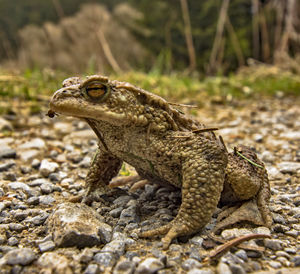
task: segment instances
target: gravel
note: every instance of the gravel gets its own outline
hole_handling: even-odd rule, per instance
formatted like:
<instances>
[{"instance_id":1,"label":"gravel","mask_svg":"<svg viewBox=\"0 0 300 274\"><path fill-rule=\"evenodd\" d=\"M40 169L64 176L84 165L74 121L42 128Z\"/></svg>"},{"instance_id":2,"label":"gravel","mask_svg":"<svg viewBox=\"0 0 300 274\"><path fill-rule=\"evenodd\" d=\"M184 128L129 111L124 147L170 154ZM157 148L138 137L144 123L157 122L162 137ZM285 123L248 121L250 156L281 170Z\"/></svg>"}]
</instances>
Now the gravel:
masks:
<instances>
[{"instance_id":1,"label":"gravel","mask_svg":"<svg viewBox=\"0 0 300 274\"><path fill-rule=\"evenodd\" d=\"M75 270L79 273L156 273L160 274L181 272L190 274L235 273L247 273L264 270L274 273L284 267L293 270L300 266L299 245L300 226L299 221L300 189L299 185L300 173L300 142L299 138L300 123L296 123L300 110L294 101L273 99L272 106L263 111L258 110L270 101L241 103L238 110L224 104L222 113L204 108L200 120L209 124L217 124L222 130L223 139L229 148L239 143L254 146L265 163L271 180L272 197L270 203L274 223L271 228L241 224L223 230L218 236L225 241L247 234L258 233L270 235L270 239L248 241L242 244L251 246L253 250L237 248L221 255L215 262L204 263L204 260L213 249L221 245L207 237L215 223L215 219L201 231L192 236L175 239L167 251L162 250L161 238L143 239L138 237L140 231L162 226L175 217L181 202L181 191L153 184L149 184L131 193L128 186L121 187L110 194L101 202L94 202L90 207L79 203L69 203L68 199L84 193L84 180L89 165L97 146L95 134L80 121L65 119L61 117L52 120L36 115L30 118L38 127L23 129L26 124L24 120L11 137L0 138L0 268L9 273L71 273ZM123 176L133 172L131 167L125 165L120 172Z\"/></svg>"}]
</instances>

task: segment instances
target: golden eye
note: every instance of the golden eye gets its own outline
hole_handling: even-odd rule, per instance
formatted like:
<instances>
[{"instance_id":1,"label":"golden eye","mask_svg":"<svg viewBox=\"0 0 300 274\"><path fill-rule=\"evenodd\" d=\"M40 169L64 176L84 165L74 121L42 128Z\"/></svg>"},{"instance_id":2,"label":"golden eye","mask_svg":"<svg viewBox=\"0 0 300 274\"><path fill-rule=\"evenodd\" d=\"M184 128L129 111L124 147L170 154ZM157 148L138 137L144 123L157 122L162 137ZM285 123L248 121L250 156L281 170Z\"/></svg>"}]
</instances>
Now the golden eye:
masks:
<instances>
[{"instance_id":1,"label":"golden eye","mask_svg":"<svg viewBox=\"0 0 300 274\"><path fill-rule=\"evenodd\" d=\"M104 100L109 93L109 89L104 85L100 83L90 83L85 89L85 93L88 97L89 98L93 100Z\"/></svg>"}]
</instances>

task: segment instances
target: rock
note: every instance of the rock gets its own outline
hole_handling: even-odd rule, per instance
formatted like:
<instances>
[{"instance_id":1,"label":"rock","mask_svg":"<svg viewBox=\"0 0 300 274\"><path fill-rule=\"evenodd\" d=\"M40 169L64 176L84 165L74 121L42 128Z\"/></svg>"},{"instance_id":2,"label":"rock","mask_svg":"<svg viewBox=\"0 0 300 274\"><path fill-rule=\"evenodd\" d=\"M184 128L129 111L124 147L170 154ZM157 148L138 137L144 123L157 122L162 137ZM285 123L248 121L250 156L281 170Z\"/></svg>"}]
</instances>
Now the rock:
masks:
<instances>
[{"instance_id":1,"label":"rock","mask_svg":"<svg viewBox=\"0 0 300 274\"><path fill-rule=\"evenodd\" d=\"M40 196L39 199L39 203L45 205L50 205L56 201L55 198L50 195L42 195L44 196Z\"/></svg>"},{"instance_id":2,"label":"rock","mask_svg":"<svg viewBox=\"0 0 300 274\"><path fill-rule=\"evenodd\" d=\"M48 177L50 173L52 173L56 171L58 169L59 165L57 163L48 161L49 160L43 159L45 160L42 160L39 170L42 176L43 175L44 177Z\"/></svg>"},{"instance_id":3,"label":"rock","mask_svg":"<svg viewBox=\"0 0 300 274\"><path fill-rule=\"evenodd\" d=\"M125 251L125 247L126 245L125 241L120 240L116 239L118 240L114 240L104 246L101 251L104 252L109 252L117 255L117 257L119 257L123 255Z\"/></svg>"},{"instance_id":4,"label":"rock","mask_svg":"<svg viewBox=\"0 0 300 274\"><path fill-rule=\"evenodd\" d=\"M261 157L262 161L264 162L273 163L275 160L275 158L272 152L266 150L262 152Z\"/></svg>"},{"instance_id":5,"label":"rock","mask_svg":"<svg viewBox=\"0 0 300 274\"><path fill-rule=\"evenodd\" d=\"M193 244L197 246L201 247L203 242L203 237L199 236L195 236L189 240L189 243Z\"/></svg>"},{"instance_id":6,"label":"rock","mask_svg":"<svg viewBox=\"0 0 300 274\"><path fill-rule=\"evenodd\" d=\"M29 150L21 151L17 154L19 154L20 158L23 162L28 162L32 160L37 157L40 153L39 151L35 149L33 149Z\"/></svg>"},{"instance_id":7,"label":"rock","mask_svg":"<svg viewBox=\"0 0 300 274\"><path fill-rule=\"evenodd\" d=\"M70 263L68 259L64 256L60 254L58 254L54 252L46 252L45 254L44 252L37 262L37 265L43 269L45 271L41 271L41 273L47 273L66 274L72 274L73 272L69 265L70 265Z\"/></svg>"},{"instance_id":8,"label":"rock","mask_svg":"<svg viewBox=\"0 0 300 274\"><path fill-rule=\"evenodd\" d=\"M76 246L79 248L87 247L97 245L108 242L111 235L112 228L108 225L100 221L100 216L91 208L84 204L63 203L57 206L57 207L51 215L48 220L47 226L50 232L52 233L55 244L60 247L65 247Z\"/></svg>"},{"instance_id":9,"label":"rock","mask_svg":"<svg viewBox=\"0 0 300 274\"><path fill-rule=\"evenodd\" d=\"M44 252L53 250L55 247L55 243L52 241L47 241L40 243L38 246L41 252Z\"/></svg>"},{"instance_id":10,"label":"rock","mask_svg":"<svg viewBox=\"0 0 300 274\"><path fill-rule=\"evenodd\" d=\"M10 223L9 225L9 229L12 231L20 232L26 228L24 225L16 223Z\"/></svg>"},{"instance_id":11,"label":"rock","mask_svg":"<svg viewBox=\"0 0 300 274\"><path fill-rule=\"evenodd\" d=\"M19 182L12 182L8 184L8 187L12 189L13 190L21 189L22 190L27 193L30 193L31 191L31 189L27 184Z\"/></svg>"},{"instance_id":12,"label":"rock","mask_svg":"<svg viewBox=\"0 0 300 274\"><path fill-rule=\"evenodd\" d=\"M300 131L291 131L289 132L285 132L280 134L280 137L283 138L290 140L295 140L293 141L300 140Z\"/></svg>"},{"instance_id":13,"label":"rock","mask_svg":"<svg viewBox=\"0 0 300 274\"><path fill-rule=\"evenodd\" d=\"M41 149L45 148L46 145L43 139L39 138L34 138L36 139L33 139L19 146L18 149L22 150L33 149Z\"/></svg>"},{"instance_id":14,"label":"rock","mask_svg":"<svg viewBox=\"0 0 300 274\"><path fill-rule=\"evenodd\" d=\"M271 266L271 267L277 269L282 267L280 266L282 266L280 262L275 261L271 261L267 263Z\"/></svg>"},{"instance_id":15,"label":"rock","mask_svg":"<svg viewBox=\"0 0 300 274\"><path fill-rule=\"evenodd\" d=\"M133 262L125 260L126 261L122 261L118 262L113 271L113 274L133 274L135 269L135 264Z\"/></svg>"},{"instance_id":16,"label":"rock","mask_svg":"<svg viewBox=\"0 0 300 274\"><path fill-rule=\"evenodd\" d=\"M30 264L34 259L35 261L36 256L32 249L28 248L23 248L19 249L14 249L8 252L1 260L4 264L13 265L22 265L24 266ZM1 266L1 262L0 264Z\"/></svg>"},{"instance_id":17,"label":"rock","mask_svg":"<svg viewBox=\"0 0 300 274\"><path fill-rule=\"evenodd\" d=\"M229 266L232 273L235 274L246 274L246 272L241 265L235 264L230 264Z\"/></svg>"},{"instance_id":18,"label":"rock","mask_svg":"<svg viewBox=\"0 0 300 274\"><path fill-rule=\"evenodd\" d=\"M231 229L227 229L222 231L221 235L223 239L228 240L245 235L249 234L253 234L252 233L250 230L242 228L241 229L235 228Z\"/></svg>"},{"instance_id":19,"label":"rock","mask_svg":"<svg viewBox=\"0 0 300 274\"><path fill-rule=\"evenodd\" d=\"M102 273L101 269L100 268L97 264L89 264L83 273L84 274L98 274Z\"/></svg>"},{"instance_id":20,"label":"rock","mask_svg":"<svg viewBox=\"0 0 300 274\"><path fill-rule=\"evenodd\" d=\"M13 149L9 147L0 147L0 159L7 158L16 158L16 150Z\"/></svg>"},{"instance_id":21,"label":"rock","mask_svg":"<svg viewBox=\"0 0 300 274\"><path fill-rule=\"evenodd\" d=\"M164 268L164 264L158 259L153 257L149 257L142 261L138 266L135 272L137 274L150 274L155 273L161 269Z\"/></svg>"},{"instance_id":22,"label":"rock","mask_svg":"<svg viewBox=\"0 0 300 274\"><path fill-rule=\"evenodd\" d=\"M85 248L81 253L79 256L79 261L83 263L87 263L91 261L94 255L94 253L91 248Z\"/></svg>"},{"instance_id":23,"label":"rock","mask_svg":"<svg viewBox=\"0 0 300 274\"><path fill-rule=\"evenodd\" d=\"M93 258L95 262L97 262L99 264L105 266L103 267L113 266L116 262L117 259L115 254L113 254L109 252L100 252L96 254L95 254Z\"/></svg>"},{"instance_id":24,"label":"rock","mask_svg":"<svg viewBox=\"0 0 300 274\"><path fill-rule=\"evenodd\" d=\"M6 162L8 163L0 164L0 172L7 171L8 170L16 164L13 162Z\"/></svg>"},{"instance_id":25,"label":"rock","mask_svg":"<svg viewBox=\"0 0 300 274\"><path fill-rule=\"evenodd\" d=\"M183 265L181 265L183 269L187 271L192 269L195 268L201 268L202 266L202 264L198 261L196 259L190 258L186 260L181 264Z\"/></svg>"},{"instance_id":26,"label":"rock","mask_svg":"<svg viewBox=\"0 0 300 274\"><path fill-rule=\"evenodd\" d=\"M272 239L265 239L264 242L265 247L269 248L270 249L275 251L282 250L282 242L280 240Z\"/></svg>"},{"instance_id":27,"label":"rock","mask_svg":"<svg viewBox=\"0 0 300 274\"><path fill-rule=\"evenodd\" d=\"M235 255L244 261L247 261L248 259L248 257L246 251L242 249L238 250L235 254Z\"/></svg>"},{"instance_id":28,"label":"rock","mask_svg":"<svg viewBox=\"0 0 300 274\"><path fill-rule=\"evenodd\" d=\"M18 245L19 241L16 237L10 237L7 242L9 246L14 246Z\"/></svg>"},{"instance_id":29,"label":"rock","mask_svg":"<svg viewBox=\"0 0 300 274\"><path fill-rule=\"evenodd\" d=\"M232 274L232 273L228 265L221 261L220 261L218 265L217 264L217 269L216 269L218 274Z\"/></svg>"},{"instance_id":30,"label":"rock","mask_svg":"<svg viewBox=\"0 0 300 274\"><path fill-rule=\"evenodd\" d=\"M214 271L208 268L204 269L206 268L196 269L198 268L194 268L190 270L186 273L189 274L214 274Z\"/></svg>"},{"instance_id":31,"label":"rock","mask_svg":"<svg viewBox=\"0 0 300 274\"><path fill-rule=\"evenodd\" d=\"M295 162L285 161L287 162L282 162L278 164L278 169L279 167L280 172L285 173L295 174L296 173L300 170L300 164L299 162Z\"/></svg>"},{"instance_id":32,"label":"rock","mask_svg":"<svg viewBox=\"0 0 300 274\"><path fill-rule=\"evenodd\" d=\"M13 131L13 127L11 123L3 118L1 116L0 119L0 131Z\"/></svg>"}]
</instances>

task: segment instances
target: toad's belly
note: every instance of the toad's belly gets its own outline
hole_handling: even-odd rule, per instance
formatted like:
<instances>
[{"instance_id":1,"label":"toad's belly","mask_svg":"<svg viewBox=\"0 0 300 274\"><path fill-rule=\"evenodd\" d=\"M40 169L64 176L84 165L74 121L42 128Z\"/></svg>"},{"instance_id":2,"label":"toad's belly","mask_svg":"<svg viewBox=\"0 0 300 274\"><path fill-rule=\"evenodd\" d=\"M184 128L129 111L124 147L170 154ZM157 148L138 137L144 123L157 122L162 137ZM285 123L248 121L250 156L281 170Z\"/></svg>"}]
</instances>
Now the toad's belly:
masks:
<instances>
[{"instance_id":1,"label":"toad's belly","mask_svg":"<svg viewBox=\"0 0 300 274\"><path fill-rule=\"evenodd\" d=\"M182 181L181 169L179 165L171 162L166 161L166 159L160 158L150 160L141 156L137 155L133 153L124 152L120 152L117 156L125 162L134 167L139 174L143 177L156 183L169 184L177 187L181 187Z\"/></svg>"}]
</instances>

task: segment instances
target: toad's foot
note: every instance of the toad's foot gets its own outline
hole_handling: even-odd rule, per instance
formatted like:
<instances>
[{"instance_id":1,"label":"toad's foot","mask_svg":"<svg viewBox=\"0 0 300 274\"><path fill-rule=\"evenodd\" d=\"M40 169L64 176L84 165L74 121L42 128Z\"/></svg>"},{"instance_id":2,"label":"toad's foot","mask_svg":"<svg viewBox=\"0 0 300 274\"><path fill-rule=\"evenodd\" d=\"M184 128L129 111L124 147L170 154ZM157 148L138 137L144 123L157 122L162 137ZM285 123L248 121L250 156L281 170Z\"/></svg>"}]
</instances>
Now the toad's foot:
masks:
<instances>
[{"instance_id":1,"label":"toad's foot","mask_svg":"<svg viewBox=\"0 0 300 274\"><path fill-rule=\"evenodd\" d=\"M138 175L132 175L134 176L130 176L118 178L114 180L109 184L109 188L116 188L116 187L128 185L131 186L129 190L129 192L133 192L138 189L144 187L145 185L151 183L147 180L143 179Z\"/></svg>"},{"instance_id":2,"label":"toad's foot","mask_svg":"<svg viewBox=\"0 0 300 274\"><path fill-rule=\"evenodd\" d=\"M181 235L187 235L195 232L196 231L190 229L188 226L183 223L176 222L175 218L172 222L165 225L156 229L151 230L140 233L139 237L152 237L161 235L166 234L166 236L162 238L163 248L163 249L167 249L173 239Z\"/></svg>"},{"instance_id":3,"label":"toad's foot","mask_svg":"<svg viewBox=\"0 0 300 274\"><path fill-rule=\"evenodd\" d=\"M216 226L213 230L214 233L218 232L219 230L231 225L235 224L239 222L249 222L256 225L261 225L269 227L270 225L268 222L264 221L264 220L259 210L255 199L252 199L252 200L244 202L239 208L235 207L230 207L221 212L218 217L218 221L219 221Z\"/></svg>"},{"instance_id":4,"label":"toad's foot","mask_svg":"<svg viewBox=\"0 0 300 274\"><path fill-rule=\"evenodd\" d=\"M96 189L88 188L82 200L82 203L89 205L93 202L100 202L104 204L107 204L106 198L109 191L110 190L106 187L102 187Z\"/></svg>"}]
</instances>

